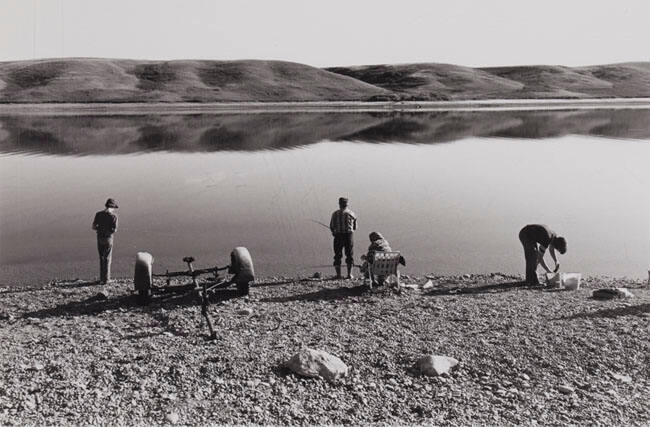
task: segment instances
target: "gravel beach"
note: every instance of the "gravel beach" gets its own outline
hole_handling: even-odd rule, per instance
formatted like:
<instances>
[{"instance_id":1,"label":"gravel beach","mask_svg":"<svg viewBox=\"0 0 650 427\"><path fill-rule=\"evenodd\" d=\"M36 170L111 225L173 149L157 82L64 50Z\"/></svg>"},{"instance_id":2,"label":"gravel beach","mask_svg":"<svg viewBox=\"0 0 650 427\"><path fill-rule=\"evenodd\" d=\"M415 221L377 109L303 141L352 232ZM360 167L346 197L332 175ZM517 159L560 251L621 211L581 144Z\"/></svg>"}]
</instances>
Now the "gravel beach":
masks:
<instances>
[{"instance_id":1,"label":"gravel beach","mask_svg":"<svg viewBox=\"0 0 650 427\"><path fill-rule=\"evenodd\" d=\"M402 294L381 287L368 292L361 282L271 277L257 281L246 299L226 290L218 294L209 309L219 339L208 341L195 294L157 298L147 307L136 305L131 279L118 280L103 287L81 281L54 282L41 288L0 287L0 339L4 346L0 360L0 425L303 424L568 425L648 425L650 418L650 293L645 281L602 277L587 278L577 292L524 286L517 277L497 273L484 275L405 277ZM349 368L348 376L335 382L296 376L283 364L304 347L324 351L341 359ZM460 362L448 375L422 376L414 365L424 355L451 356ZM625 286L635 297L602 301L591 298L593 289Z\"/></svg>"}]
</instances>

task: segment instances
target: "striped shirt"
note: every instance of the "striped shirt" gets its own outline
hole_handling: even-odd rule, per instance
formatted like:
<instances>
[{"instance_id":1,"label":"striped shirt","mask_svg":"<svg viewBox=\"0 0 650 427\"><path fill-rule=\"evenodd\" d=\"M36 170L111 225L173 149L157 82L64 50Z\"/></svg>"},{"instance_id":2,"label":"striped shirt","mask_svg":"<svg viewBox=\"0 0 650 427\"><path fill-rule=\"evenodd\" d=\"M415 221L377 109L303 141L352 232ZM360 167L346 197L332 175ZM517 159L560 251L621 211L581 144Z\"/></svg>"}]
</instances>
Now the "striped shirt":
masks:
<instances>
[{"instance_id":1,"label":"striped shirt","mask_svg":"<svg viewBox=\"0 0 650 427\"><path fill-rule=\"evenodd\" d=\"M330 229L334 234L343 233L352 233L357 227L357 219L356 215L352 211L347 208L343 210L338 210L334 212L331 217L330 225Z\"/></svg>"}]
</instances>

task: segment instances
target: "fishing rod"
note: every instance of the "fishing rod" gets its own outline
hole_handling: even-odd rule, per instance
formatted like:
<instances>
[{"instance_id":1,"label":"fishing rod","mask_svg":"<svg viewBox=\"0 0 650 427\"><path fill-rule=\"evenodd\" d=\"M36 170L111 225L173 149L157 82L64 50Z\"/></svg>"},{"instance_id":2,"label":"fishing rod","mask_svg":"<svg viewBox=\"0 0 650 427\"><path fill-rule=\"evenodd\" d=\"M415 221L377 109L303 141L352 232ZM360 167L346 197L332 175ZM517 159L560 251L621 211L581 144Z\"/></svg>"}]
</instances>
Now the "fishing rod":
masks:
<instances>
[{"instance_id":1,"label":"fishing rod","mask_svg":"<svg viewBox=\"0 0 650 427\"><path fill-rule=\"evenodd\" d=\"M331 264L324 264L322 265L313 265L302 268L300 271L311 270L309 269L320 268L330 268L335 266ZM353 267L362 268L363 266L364 265L358 264L352 264Z\"/></svg>"},{"instance_id":2,"label":"fishing rod","mask_svg":"<svg viewBox=\"0 0 650 427\"><path fill-rule=\"evenodd\" d=\"M310 221L320 225L328 229L329 230L330 230L330 226L327 225L319 221L312 219L310 219Z\"/></svg>"}]
</instances>

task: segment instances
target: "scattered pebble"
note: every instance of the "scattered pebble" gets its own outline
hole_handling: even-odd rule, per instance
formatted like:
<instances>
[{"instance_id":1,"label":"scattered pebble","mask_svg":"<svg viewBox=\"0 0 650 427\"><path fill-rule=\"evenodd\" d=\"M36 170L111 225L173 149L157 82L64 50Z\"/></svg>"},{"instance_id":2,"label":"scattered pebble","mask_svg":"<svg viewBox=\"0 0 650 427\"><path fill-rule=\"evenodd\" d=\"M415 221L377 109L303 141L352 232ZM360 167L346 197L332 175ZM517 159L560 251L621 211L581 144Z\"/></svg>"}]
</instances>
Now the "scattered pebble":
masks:
<instances>
[{"instance_id":1,"label":"scattered pebble","mask_svg":"<svg viewBox=\"0 0 650 427\"><path fill-rule=\"evenodd\" d=\"M109 293L106 289L99 291L96 295L96 299L101 300L105 300L109 298Z\"/></svg>"},{"instance_id":2,"label":"scattered pebble","mask_svg":"<svg viewBox=\"0 0 650 427\"><path fill-rule=\"evenodd\" d=\"M574 388L571 387L567 385L562 385L558 387L558 390L563 394L571 394L575 392Z\"/></svg>"},{"instance_id":3,"label":"scattered pebble","mask_svg":"<svg viewBox=\"0 0 650 427\"><path fill-rule=\"evenodd\" d=\"M172 424L176 424L179 422L180 418L178 413L174 412L169 412L171 413L167 413L165 418L166 420L167 421Z\"/></svg>"},{"instance_id":4,"label":"scattered pebble","mask_svg":"<svg viewBox=\"0 0 650 427\"><path fill-rule=\"evenodd\" d=\"M614 373L616 374L612 374L612 377L624 383L630 383L632 382L632 378L630 376L622 374L618 374Z\"/></svg>"}]
</instances>

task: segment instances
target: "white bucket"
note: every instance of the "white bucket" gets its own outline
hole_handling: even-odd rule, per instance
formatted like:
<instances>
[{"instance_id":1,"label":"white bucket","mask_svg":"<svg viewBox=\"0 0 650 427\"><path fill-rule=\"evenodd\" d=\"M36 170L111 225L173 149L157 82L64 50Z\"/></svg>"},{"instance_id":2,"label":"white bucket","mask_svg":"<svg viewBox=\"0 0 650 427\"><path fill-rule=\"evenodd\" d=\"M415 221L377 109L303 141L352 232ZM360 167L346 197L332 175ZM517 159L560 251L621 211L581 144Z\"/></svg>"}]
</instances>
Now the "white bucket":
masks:
<instances>
[{"instance_id":1,"label":"white bucket","mask_svg":"<svg viewBox=\"0 0 650 427\"><path fill-rule=\"evenodd\" d=\"M581 273L562 273L560 278L561 282L563 288L569 290L576 290L580 288L581 278Z\"/></svg>"},{"instance_id":2,"label":"white bucket","mask_svg":"<svg viewBox=\"0 0 650 427\"><path fill-rule=\"evenodd\" d=\"M581 278L581 273L547 273L546 276L547 285L551 287L569 290L576 290L580 288Z\"/></svg>"},{"instance_id":3,"label":"white bucket","mask_svg":"<svg viewBox=\"0 0 650 427\"><path fill-rule=\"evenodd\" d=\"M559 273L546 273L546 280L547 286L551 286L552 287L557 288L561 287L561 274Z\"/></svg>"}]
</instances>

